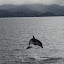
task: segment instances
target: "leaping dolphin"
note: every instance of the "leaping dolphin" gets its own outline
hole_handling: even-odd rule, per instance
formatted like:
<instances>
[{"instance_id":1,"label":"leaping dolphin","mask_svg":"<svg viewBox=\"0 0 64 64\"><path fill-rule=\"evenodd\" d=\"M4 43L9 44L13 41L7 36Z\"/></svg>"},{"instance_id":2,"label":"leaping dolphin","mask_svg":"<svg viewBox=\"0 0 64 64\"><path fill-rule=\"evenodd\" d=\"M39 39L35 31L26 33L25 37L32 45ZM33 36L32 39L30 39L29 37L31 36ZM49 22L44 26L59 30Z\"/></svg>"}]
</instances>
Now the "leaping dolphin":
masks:
<instances>
[{"instance_id":1,"label":"leaping dolphin","mask_svg":"<svg viewBox=\"0 0 64 64\"><path fill-rule=\"evenodd\" d=\"M42 43L33 36L33 38L29 40L29 47L28 45L27 49L32 48L30 45L31 44L37 45L43 48L43 47Z\"/></svg>"}]
</instances>

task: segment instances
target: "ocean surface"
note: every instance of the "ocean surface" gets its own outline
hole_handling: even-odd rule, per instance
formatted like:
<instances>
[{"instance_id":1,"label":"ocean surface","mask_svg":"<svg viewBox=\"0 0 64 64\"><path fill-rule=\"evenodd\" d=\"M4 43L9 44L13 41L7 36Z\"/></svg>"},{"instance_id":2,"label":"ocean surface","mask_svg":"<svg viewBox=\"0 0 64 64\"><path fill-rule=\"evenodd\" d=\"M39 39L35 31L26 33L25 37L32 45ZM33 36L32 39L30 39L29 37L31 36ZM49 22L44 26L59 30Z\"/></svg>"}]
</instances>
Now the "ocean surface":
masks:
<instances>
[{"instance_id":1,"label":"ocean surface","mask_svg":"<svg viewBox=\"0 0 64 64\"><path fill-rule=\"evenodd\" d=\"M25 18L17 17L15 18L0 18L0 64L64 64L64 17L31 17ZM33 36L34 34L35 38L41 41L43 45L43 50L42 48L38 46L32 45L33 48L27 49L26 48L28 47L29 41Z\"/></svg>"}]
</instances>

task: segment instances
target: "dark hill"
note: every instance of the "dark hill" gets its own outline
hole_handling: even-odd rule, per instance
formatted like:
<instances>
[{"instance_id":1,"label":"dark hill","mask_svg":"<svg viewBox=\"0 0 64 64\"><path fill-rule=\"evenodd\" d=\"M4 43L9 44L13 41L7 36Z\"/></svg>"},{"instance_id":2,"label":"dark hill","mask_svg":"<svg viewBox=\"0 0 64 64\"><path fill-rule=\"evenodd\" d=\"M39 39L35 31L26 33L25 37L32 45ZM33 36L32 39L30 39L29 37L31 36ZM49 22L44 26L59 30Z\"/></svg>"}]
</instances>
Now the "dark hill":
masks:
<instances>
[{"instance_id":1,"label":"dark hill","mask_svg":"<svg viewBox=\"0 0 64 64\"><path fill-rule=\"evenodd\" d=\"M36 4L32 4L30 5L1 5L0 8L0 17L33 17L46 16L64 16L64 6L60 6L55 4L54 5L50 5Z\"/></svg>"}]
</instances>

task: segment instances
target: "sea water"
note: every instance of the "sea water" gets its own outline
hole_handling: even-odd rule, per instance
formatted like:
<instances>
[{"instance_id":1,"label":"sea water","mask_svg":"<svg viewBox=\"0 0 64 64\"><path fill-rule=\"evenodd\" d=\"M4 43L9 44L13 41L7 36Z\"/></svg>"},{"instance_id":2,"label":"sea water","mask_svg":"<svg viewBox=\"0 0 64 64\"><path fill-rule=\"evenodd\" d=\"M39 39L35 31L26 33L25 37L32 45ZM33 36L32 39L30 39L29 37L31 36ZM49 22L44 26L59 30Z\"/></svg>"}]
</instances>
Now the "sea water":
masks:
<instances>
[{"instance_id":1,"label":"sea water","mask_svg":"<svg viewBox=\"0 0 64 64\"><path fill-rule=\"evenodd\" d=\"M64 64L64 17L22 17L24 18L20 17L15 17L17 18L0 18L0 64ZM25 49L28 47L29 41L33 36L34 34L35 38L41 41L43 45L43 50L42 48L38 46L32 45L32 48L28 49Z\"/></svg>"}]
</instances>

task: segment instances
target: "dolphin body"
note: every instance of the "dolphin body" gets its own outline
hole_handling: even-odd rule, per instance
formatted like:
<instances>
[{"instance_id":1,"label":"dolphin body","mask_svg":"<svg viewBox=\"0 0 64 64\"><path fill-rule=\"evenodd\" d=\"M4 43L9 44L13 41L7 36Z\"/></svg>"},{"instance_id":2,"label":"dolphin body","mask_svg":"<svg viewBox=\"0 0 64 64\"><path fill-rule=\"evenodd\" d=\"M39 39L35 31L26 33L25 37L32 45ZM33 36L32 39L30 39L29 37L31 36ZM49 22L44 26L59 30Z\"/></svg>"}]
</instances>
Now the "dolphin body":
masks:
<instances>
[{"instance_id":1,"label":"dolphin body","mask_svg":"<svg viewBox=\"0 0 64 64\"><path fill-rule=\"evenodd\" d=\"M33 38L31 40L30 38L29 45L27 48L27 49L32 48L30 45L31 44L37 45L41 47L42 49L43 47L42 43L33 36Z\"/></svg>"}]
</instances>

